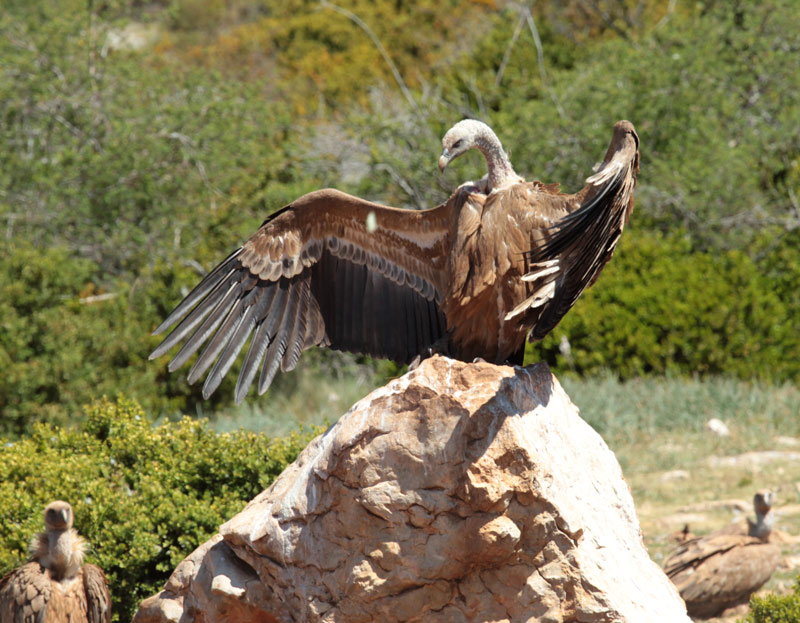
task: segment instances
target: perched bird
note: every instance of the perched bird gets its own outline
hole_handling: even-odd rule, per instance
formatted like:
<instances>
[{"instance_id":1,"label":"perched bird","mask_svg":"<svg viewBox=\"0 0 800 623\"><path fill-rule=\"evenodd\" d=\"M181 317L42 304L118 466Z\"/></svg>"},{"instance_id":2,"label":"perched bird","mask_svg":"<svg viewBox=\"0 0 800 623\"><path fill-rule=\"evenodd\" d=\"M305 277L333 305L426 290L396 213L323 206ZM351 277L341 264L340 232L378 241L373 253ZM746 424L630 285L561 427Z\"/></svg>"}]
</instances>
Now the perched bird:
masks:
<instances>
[{"instance_id":1,"label":"perched bird","mask_svg":"<svg viewBox=\"0 0 800 623\"><path fill-rule=\"evenodd\" d=\"M30 561L0 579L0 621L7 623L107 623L111 620L111 602L105 575L98 566L83 563L86 544L73 528L73 512L69 503L62 501L55 501L48 505L44 512L45 531L35 536L30 545Z\"/></svg>"},{"instance_id":2,"label":"perched bird","mask_svg":"<svg viewBox=\"0 0 800 623\"><path fill-rule=\"evenodd\" d=\"M748 527L728 526L718 531L687 541L678 547L665 561L664 568L666 573L674 583L685 602L690 616L698 618L708 618L719 616L725 609L749 602L750 595L766 583L782 560L779 546L768 542L774 523L772 512L773 494L768 491L759 491L754 495L755 522L748 519Z\"/></svg>"},{"instance_id":3,"label":"perched bird","mask_svg":"<svg viewBox=\"0 0 800 623\"><path fill-rule=\"evenodd\" d=\"M473 147L483 152L490 172L485 182L462 184L444 204L424 211L389 208L329 188L307 194L270 216L248 240L208 274L155 331L156 335L179 323L150 356L152 360L184 342L167 367L173 372L205 344L187 379L193 383L209 370L203 388L203 397L211 396L250 338L235 390L236 402L241 402L260 367L259 394L267 390L278 370L293 370L303 349L318 345L406 362L438 352L469 362L477 358L498 363L522 363L526 335L538 340L552 330L586 287L592 284L610 258L633 208L633 192L639 159L637 135L630 121L617 122L603 164L578 194L560 194L555 187L523 180L516 174L492 129L476 121L462 121L445 134L440 168Z\"/></svg>"}]
</instances>

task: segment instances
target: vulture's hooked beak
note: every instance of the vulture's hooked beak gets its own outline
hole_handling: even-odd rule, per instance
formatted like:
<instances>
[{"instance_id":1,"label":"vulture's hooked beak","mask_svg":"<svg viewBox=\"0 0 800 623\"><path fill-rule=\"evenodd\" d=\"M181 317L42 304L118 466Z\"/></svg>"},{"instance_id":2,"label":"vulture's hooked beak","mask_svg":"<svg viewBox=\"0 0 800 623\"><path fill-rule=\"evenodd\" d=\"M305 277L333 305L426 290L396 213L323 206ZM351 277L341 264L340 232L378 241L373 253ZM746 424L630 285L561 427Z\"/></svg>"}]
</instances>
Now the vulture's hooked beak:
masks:
<instances>
[{"instance_id":1,"label":"vulture's hooked beak","mask_svg":"<svg viewBox=\"0 0 800 623\"><path fill-rule=\"evenodd\" d=\"M438 161L438 165L441 172L443 172L446 167L451 159L452 155L446 147L442 153Z\"/></svg>"}]
</instances>

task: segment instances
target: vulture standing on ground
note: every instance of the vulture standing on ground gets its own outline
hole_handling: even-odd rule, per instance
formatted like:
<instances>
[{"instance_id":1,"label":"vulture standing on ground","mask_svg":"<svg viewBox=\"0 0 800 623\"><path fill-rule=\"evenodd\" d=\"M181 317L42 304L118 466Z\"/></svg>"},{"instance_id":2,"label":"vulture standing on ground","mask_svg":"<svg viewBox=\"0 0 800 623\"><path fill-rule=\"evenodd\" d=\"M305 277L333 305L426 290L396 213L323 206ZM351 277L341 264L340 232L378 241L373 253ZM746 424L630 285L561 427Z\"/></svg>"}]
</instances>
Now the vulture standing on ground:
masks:
<instances>
[{"instance_id":1,"label":"vulture standing on ground","mask_svg":"<svg viewBox=\"0 0 800 623\"><path fill-rule=\"evenodd\" d=\"M108 623L111 618L111 603L105 575L98 566L83 563L85 542L73 528L73 512L69 503L55 500L44 510L45 531L34 537L30 545L31 561L6 575L0 581L0 622L5 623Z\"/></svg>"},{"instance_id":2,"label":"vulture standing on ground","mask_svg":"<svg viewBox=\"0 0 800 623\"><path fill-rule=\"evenodd\" d=\"M755 522L748 519L748 529L735 525L729 526L705 536L689 540L677 548L665 561L665 571L677 588L687 607L688 614L693 617L708 618L719 616L725 609L749 602L750 595L766 583L781 561L780 547L767 542L775 522L772 513L773 494L768 491L759 491L754 495Z\"/></svg>"},{"instance_id":3,"label":"vulture standing on ground","mask_svg":"<svg viewBox=\"0 0 800 623\"><path fill-rule=\"evenodd\" d=\"M203 387L203 397L211 396L252 334L237 382L234 399L241 403L260 366L259 394L267 390L278 369L292 370L303 350L316 345L392 359L403 364L437 351L468 362L478 357L495 363L522 363L526 334L536 341L552 330L584 290L594 282L609 259L633 209L633 193L639 160L639 139L630 121L615 124L611 143L601 167L577 194L559 194L557 186L525 181L515 173L494 132L483 123L465 119L446 133L439 165L442 169L454 158L475 147L483 153L488 166L488 180L464 184L440 206L423 211L389 208L329 188L307 194L270 216L249 239L208 274L155 331L157 335L181 321L149 357L156 358L186 340L167 367L173 372L206 344L187 376L192 384L210 368Z\"/></svg>"}]
</instances>

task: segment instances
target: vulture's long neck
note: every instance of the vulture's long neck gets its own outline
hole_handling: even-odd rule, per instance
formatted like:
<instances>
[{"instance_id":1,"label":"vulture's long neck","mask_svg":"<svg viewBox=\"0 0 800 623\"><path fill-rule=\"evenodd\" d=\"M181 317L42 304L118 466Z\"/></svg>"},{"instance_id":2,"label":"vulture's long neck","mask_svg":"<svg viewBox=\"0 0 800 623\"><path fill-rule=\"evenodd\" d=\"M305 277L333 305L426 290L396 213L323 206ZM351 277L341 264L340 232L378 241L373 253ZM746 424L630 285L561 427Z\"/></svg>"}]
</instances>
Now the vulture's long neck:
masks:
<instances>
[{"instance_id":1,"label":"vulture's long neck","mask_svg":"<svg viewBox=\"0 0 800 623\"><path fill-rule=\"evenodd\" d=\"M74 577L83 565L85 543L73 528L67 530L49 530L38 535L31 544L32 558L50 571L53 578L58 581Z\"/></svg>"},{"instance_id":2,"label":"vulture's long neck","mask_svg":"<svg viewBox=\"0 0 800 623\"><path fill-rule=\"evenodd\" d=\"M483 125L475 138L475 146L483 155L488 165L488 184L490 190L497 190L524 180L514 171L513 167L498 138L488 126Z\"/></svg>"},{"instance_id":3,"label":"vulture's long neck","mask_svg":"<svg viewBox=\"0 0 800 623\"><path fill-rule=\"evenodd\" d=\"M775 519L771 509L765 512L760 512L756 511L756 523L748 519L748 535L762 539L767 539L769 536L774 526Z\"/></svg>"}]
</instances>

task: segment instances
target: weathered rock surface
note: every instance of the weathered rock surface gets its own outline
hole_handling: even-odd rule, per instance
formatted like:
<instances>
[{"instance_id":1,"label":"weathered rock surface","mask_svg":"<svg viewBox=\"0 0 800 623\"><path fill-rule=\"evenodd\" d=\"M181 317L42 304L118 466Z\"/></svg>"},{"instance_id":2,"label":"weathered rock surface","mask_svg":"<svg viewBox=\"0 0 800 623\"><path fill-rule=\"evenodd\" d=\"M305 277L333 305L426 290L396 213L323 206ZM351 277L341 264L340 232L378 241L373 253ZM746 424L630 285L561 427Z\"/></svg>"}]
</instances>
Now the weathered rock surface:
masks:
<instances>
[{"instance_id":1,"label":"weathered rock surface","mask_svg":"<svg viewBox=\"0 0 800 623\"><path fill-rule=\"evenodd\" d=\"M631 495L613 453L583 420L545 364L522 368L463 363L436 356L358 403L323 435L315 439L292 466L208 541L179 565L161 593L143 602L134 622L224 621L357 623L501 621L675 623L688 622L684 604L662 571L650 560L643 545Z\"/></svg>"}]
</instances>

